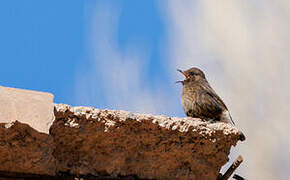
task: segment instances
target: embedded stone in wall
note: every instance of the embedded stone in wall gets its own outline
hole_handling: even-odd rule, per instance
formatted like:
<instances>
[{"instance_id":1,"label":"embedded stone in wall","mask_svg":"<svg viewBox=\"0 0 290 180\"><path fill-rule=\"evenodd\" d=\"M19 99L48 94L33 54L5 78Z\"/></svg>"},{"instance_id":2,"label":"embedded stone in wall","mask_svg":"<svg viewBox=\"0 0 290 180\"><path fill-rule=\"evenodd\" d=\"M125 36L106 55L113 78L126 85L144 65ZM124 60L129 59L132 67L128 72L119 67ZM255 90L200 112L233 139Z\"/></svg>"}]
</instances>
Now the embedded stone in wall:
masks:
<instances>
[{"instance_id":1,"label":"embedded stone in wall","mask_svg":"<svg viewBox=\"0 0 290 180\"><path fill-rule=\"evenodd\" d=\"M54 119L53 108L54 108L53 101L53 95L49 93L40 92L28 90L24 90L12 88L4 87L0 86L0 123L7 123L6 127L7 126L17 120L17 121L28 124L33 128L41 132L48 133L50 127Z\"/></svg>"}]
</instances>

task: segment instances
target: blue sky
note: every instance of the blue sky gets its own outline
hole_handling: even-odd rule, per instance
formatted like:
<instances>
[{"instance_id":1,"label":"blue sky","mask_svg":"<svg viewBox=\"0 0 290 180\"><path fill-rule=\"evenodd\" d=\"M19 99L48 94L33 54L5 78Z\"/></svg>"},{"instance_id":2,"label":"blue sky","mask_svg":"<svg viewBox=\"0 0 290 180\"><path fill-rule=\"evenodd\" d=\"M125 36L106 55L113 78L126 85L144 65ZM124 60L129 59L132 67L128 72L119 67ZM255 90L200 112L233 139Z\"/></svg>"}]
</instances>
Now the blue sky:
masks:
<instances>
[{"instance_id":1,"label":"blue sky","mask_svg":"<svg viewBox=\"0 0 290 180\"><path fill-rule=\"evenodd\" d=\"M162 74L162 68L159 63L160 59L159 47L161 38L164 37L164 24L159 13L157 5L153 0L136 2L134 1L97 1L93 2L80 0L72 1L37 1L30 0L26 1L0 1L0 20L1 24L0 35L0 47L1 51L0 55L1 63L0 79L1 85L6 86L51 92L55 95L55 101L70 104L78 104L75 97L75 75L78 64L84 64L89 66L90 57L88 49L90 41L87 37L86 33L90 31L91 8L103 4L112 4L120 10L118 29L118 45L121 50L124 50L125 45L132 42L142 41L145 45L150 46L152 53L148 60L150 64L148 78Z\"/></svg>"},{"instance_id":2,"label":"blue sky","mask_svg":"<svg viewBox=\"0 0 290 180\"><path fill-rule=\"evenodd\" d=\"M1 85L35 90L51 92L55 95L55 101L72 103L71 95L73 95L74 79L74 73L77 63L86 60L86 56L84 48L84 34L85 30L84 5L83 1L37 1L30 0L26 1L0 1L0 20L1 24L0 35L0 47L1 51L0 55L1 63L0 79Z\"/></svg>"},{"instance_id":3,"label":"blue sky","mask_svg":"<svg viewBox=\"0 0 290 180\"><path fill-rule=\"evenodd\" d=\"M240 174L247 174L249 179L287 179L290 160L286 158L290 152L289 138L290 76L290 50L290 7L287 1L258 0L254 2L250 0L238 1L226 1L222 3L215 1L193 0L168 1L144 0L140 1L126 0L64 0L60 1L14 0L1 0L0 5L0 85L19 88L50 92L55 95L55 102L76 105L93 106L99 108L120 109L144 113L163 114L171 116L184 116L179 98L181 86L173 83L183 77L176 72L176 68L186 69L196 65L204 71L209 82L227 105L236 124L247 135L247 142L235 149L233 155L244 154L245 163L239 168Z\"/></svg>"}]
</instances>

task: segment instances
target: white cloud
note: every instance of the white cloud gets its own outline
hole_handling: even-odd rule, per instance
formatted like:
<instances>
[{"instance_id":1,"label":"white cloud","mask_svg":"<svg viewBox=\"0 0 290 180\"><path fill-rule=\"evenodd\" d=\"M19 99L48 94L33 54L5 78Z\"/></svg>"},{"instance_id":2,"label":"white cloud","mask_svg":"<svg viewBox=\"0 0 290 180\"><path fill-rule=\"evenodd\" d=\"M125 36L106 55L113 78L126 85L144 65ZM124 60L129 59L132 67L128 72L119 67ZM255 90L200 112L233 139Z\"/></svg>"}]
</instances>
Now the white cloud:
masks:
<instances>
[{"instance_id":1,"label":"white cloud","mask_svg":"<svg viewBox=\"0 0 290 180\"><path fill-rule=\"evenodd\" d=\"M244 156L245 161L241 166L239 171L249 179L287 179L290 165L290 147L288 137L288 129L290 125L289 117L290 97L290 73L288 69L290 65L290 2L280 0L276 1L265 0L252 1L248 0L240 1L233 1L227 0L222 2L201 0L197 1L172 1L165 7L161 5L168 23L168 36L171 68L178 67L187 68L193 66L198 66L205 70L208 78L212 85L227 103L234 119L247 136L247 142L238 145L239 153Z\"/></svg>"},{"instance_id":2,"label":"white cloud","mask_svg":"<svg viewBox=\"0 0 290 180\"><path fill-rule=\"evenodd\" d=\"M86 43L90 43L89 50L91 62L89 66L84 66L78 70L76 83L78 99L81 104L89 104L94 106L98 106L98 101L103 101L105 102L101 108L107 107L108 108L119 109L145 113L165 113L176 107L177 103L172 105L167 103L171 96L166 90L163 82L156 84L154 79L148 80L148 73L150 53L150 47L145 46L143 42L134 42L122 46L122 51L118 44L118 27L120 11L120 8L109 4L96 4L93 9L91 3L90 6L85 10L90 11L88 16L91 16L91 26L87 36L88 42Z\"/></svg>"}]
</instances>

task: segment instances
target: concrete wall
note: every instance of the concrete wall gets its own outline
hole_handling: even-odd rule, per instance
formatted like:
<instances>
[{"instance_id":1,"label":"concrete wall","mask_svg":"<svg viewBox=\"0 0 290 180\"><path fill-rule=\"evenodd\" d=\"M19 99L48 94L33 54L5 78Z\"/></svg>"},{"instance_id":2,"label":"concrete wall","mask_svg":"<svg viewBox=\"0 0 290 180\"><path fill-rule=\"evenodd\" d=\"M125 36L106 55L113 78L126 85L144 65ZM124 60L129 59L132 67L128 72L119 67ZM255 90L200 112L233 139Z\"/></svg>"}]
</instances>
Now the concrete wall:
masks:
<instances>
[{"instance_id":1,"label":"concrete wall","mask_svg":"<svg viewBox=\"0 0 290 180\"><path fill-rule=\"evenodd\" d=\"M89 107L73 107L62 104L53 104L53 94L2 87L0 88L0 177L57 178L66 178L79 177L124 179L128 178L135 179L216 179L221 167L227 162L231 147L236 145L240 137L240 131L229 124L204 122L199 119L158 116L132 113L120 110L102 110Z\"/></svg>"}]
</instances>

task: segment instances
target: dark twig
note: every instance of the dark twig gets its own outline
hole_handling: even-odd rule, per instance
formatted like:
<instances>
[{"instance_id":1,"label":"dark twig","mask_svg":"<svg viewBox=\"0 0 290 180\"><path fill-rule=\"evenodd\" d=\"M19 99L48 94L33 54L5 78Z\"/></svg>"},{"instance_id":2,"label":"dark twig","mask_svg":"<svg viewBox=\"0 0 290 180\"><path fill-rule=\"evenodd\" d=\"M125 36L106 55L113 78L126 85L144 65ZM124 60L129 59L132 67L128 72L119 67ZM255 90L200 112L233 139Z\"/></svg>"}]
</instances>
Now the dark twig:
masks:
<instances>
[{"instance_id":1,"label":"dark twig","mask_svg":"<svg viewBox=\"0 0 290 180\"><path fill-rule=\"evenodd\" d=\"M246 179L236 174L234 174L233 178L237 180L246 180Z\"/></svg>"},{"instance_id":2,"label":"dark twig","mask_svg":"<svg viewBox=\"0 0 290 180\"><path fill-rule=\"evenodd\" d=\"M232 174L239 166L243 161L243 159L241 155L238 156L238 157L229 168L222 177L218 177L219 180L228 180L229 178Z\"/></svg>"}]
</instances>

